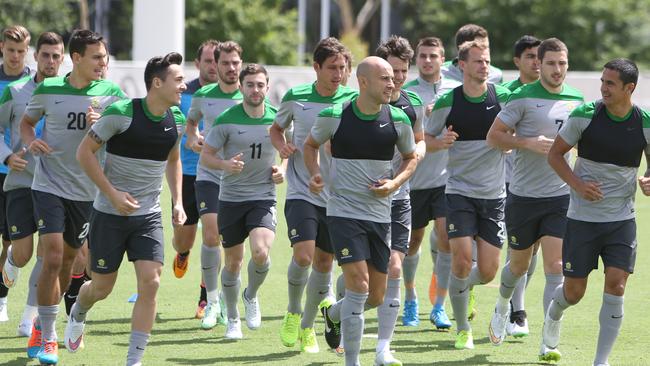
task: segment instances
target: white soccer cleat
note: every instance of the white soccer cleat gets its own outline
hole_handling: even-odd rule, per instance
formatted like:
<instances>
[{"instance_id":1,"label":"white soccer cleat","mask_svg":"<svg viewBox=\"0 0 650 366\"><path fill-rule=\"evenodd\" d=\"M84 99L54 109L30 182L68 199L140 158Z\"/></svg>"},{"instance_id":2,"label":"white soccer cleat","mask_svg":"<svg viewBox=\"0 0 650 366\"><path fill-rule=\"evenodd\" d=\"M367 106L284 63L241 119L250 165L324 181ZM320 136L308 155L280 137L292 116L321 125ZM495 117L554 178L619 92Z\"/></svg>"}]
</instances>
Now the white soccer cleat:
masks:
<instances>
[{"instance_id":1,"label":"white soccer cleat","mask_svg":"<svg viewBox=\"0 0 650 366\"><path fill-rule=\"evenodd\" d=\"M561 320L555 320L551 319L547 311L544 322L543 329L543 344L548 347L554 349L559 345L560 339L560 332Z\"/></svg>"},{"instance_id":2,"label":"white soccer cleat","mask_svg":"<svg viewBox=\"0 0 650 366\"><path fill-rule=\"evenodd\" d=\"M0 298L0 322L6 322L9 320L7 306L7 299L5 296L4 298Z\"/></svg>"},{"instance_id":3,"label":"white soccer cleat","mask_svg":"<svg viewBox=\"0 0 650 366\"><path fill-rule=\"evenodd\" d=\"M244 338L242 332L241 327L241 323L240 319L228 319L228 322L226 326L226 331L224 336L226 339L237 340Z\"/></svg>"},{"instance_id":4,"label":"white soccer cleat","mask_svg":"<svg viewBox=\"0 0 650 366\"><path fill-rule=\"evenodd\" d=\"M78 322L73 319L72 315L70 315L66 326L64 336L65 346L69 352L74 353L83 347L83 335L85 324L85 322Z\"/></svg>"},{"instance_id":5,"label":"white soccer cleat","mask_svg":"<svg viewBox=\"0 0 650 366\"><path fill-rule=\"evenodd\" d=\"M244 304L245 310L245 315L247 327L252 330L258 329L261 325L261 315L258 298L256 297L252 299L247 299L245 295L245 290L242 293L242 299Z\"/></svg>"},{"instance_id":6,"label":"white soccer cleat","mask_svg":"<svg viewBox=\"0 0 650 366\"><path fill-rule=\"evenodd\" d=\"M218 317L220 316L221 312L219 301L213 303L209 301L206 307L204 315L201 321L201 328L206 330L211 329L215 327L218 321Z\"/></svg>"},{"instance_id":7,"label":"white soccer cleat","mask_svg":"<svg viewBox=\"0 0 650 366\"><path fill-rule=\"evenodd\" d=\"M493 345L498 346L502 344L506 336L506 324L508 323L509 315L509 311L505 314L501 314L495 309L490 322L489 329L489 339Z\"/></svg>"},{"instance_id":8,"label":"white soccer cleat","mask_svg":"<svg viewBox=\"0 0 650 366\"><path fill-rule=\"evenodd\" d=\"M18 326L17 331L17 336L22 337L31 337L32 330L33 320L29 320L23 319Z\"/></svg>"},{"instance_id":9,"label":"white soccer cleat","mask_svg":"<svg viewBox=\"0 0 650 366\"><path fill-rule=\"evenodd\" d=\"M19 275L20 269L10 263L8 259L6 259L2 271L2 279L4 284L7 288L11 288L15 286Z\"/></svg>"},{"instance_id":10,"label":"white soccer cleat","mask_svg":"<svg viewBox=\"0 0 650 366\"><path fill-rule=\"evenodd\" d=\"M508 321L506 328L506 334L514 337L519 338L524 337L529 335L529 328L528 323L526 317L517 316L516 313L511 315L511 320L514 319L514 321Z\"/></svg>"},{"instance_id":11,"label":"white soccer cleat","mask_svg":"<svg viewBox=\"0 0 650 366\"><path fill-rule=\"evenodd\" d=\"M387 349L382 352L376 353L376 357L374 362L374 366L401 366L403 365L401 361L395 358L390 351L390 350Z\"/></svg>"}]
</instances>

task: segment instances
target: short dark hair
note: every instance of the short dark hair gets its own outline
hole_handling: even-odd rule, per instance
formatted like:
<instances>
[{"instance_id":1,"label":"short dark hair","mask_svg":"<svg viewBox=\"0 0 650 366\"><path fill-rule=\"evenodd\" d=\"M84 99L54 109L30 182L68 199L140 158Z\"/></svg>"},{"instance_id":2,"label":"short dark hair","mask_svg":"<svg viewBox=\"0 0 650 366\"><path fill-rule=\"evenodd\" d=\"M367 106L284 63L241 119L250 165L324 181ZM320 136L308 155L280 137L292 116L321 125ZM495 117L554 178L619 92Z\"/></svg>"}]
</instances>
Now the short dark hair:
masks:
<instances>
[{"instance_id":1,"label":"short dark hair","mask_svg":"<svg viewBox=\"0 0 650 366\"><path fill-rule=\"evenodd\" d=\"M345 57L350 53L345 46L335 37L329 37L319 41L315 48L313 52L313 61L321 67L327 58L341 54Z\"/></svg>"},{"instance_id":2,"label":"short dark hair","mask_svg":"<svg viewBox=\"0 0 650 366\"><path fill-rule=\"evenodd\" d=\"M240 84L242 84L243 86L244 78L249 75L254 75L260 73L264 74L266 77L267 84L269 80L268 71L261 65L253 63L250 64L246 65L241 71L239 77Z\"/></svg>"},{"instance_id":3,"label":"short dark hair","mask_svg":"<svg viewBox=\"0 0 650 366\"><path fill-rule=\"evenodd\" d=\"M444 47L443 43L441 39L437 37L426 37L419 40L415 51L416 55L417 55L421 46L432 47L436 47L440 48L442 56L444 56Z\"/></svg>"},{"instance_id":4,"label":"short dark hair","mask_svg":"<svg viewBox=\"0 0 650 366\"><path fill-rule=\"evenodd\" d=\"M64 43L62 38L59 34L52 32L43 32L39 37L37 41L36 47L36 51L37 53L40 49L42 45L57 45L61 44L62 45Z\"/></svg>"},{"instance_id":5,"label":"short dark hair","mask_svg":"<svg viewBox=\"0 0 650 366\"><path fill-rule=\"evenodd\" d=\"M20 25L13 25L4 29L2 35L2 41L4 42L10 40L18 43L26 41L29 43L31 36L28 30L24 26Z\"/></svg>"},{"instance_id":6,"label":"short dark hair","mask_svg":"<svg viewBox=\"0 0 650 366\"><path fill-rule=\"evenodd\" d=\"M379 45L375 52L377 56L387 60L389 56L393 56L410 63L410 60L413 58L414 52L408 40L402 37L396 35L392 35L389 39Z\"/></svg>"},{"instance_id":7,"label":"short dark hair","mask_svg":"<svg viewBox=\"0 0 650 366\"><path fill-rule=\"evenodd\" d=\"M622 58L616 58L606 63L604 66L605 69L613 70L618 72L620 80L622 81L624 85L630 83L635 83L635 88L638 81L638 75L639 73L637 65L632 61L628 59Z\"/></svg>"},{"instance_id":8,"label":"short dark hair","mask_svg":"<svg viewBox=\"0 0 650 366\"><path fill-rule=\"evenodd\" d=\"M236 52L241 58L243 51L242 47L235 41L229 40L230 41L220 42L215 49L214 53L215 61L218 61L222 52L227 53Z\"/></svg>"},{"instance_id":9,"label":"short dark hair","mask_svg":"<svg viewBox=\"0 0 650 366\"><path fill-rule=\"evenodd\" d=\"M520 58L524 51L531 48L537 47L541 44L541 40L533 36L528 35L524 35L514 43L514 57Z\"/></svg>"},{"instance_id":10,"label":"short dark hair","mask_svg":"<svg viewBox=\"0 0 650 366\"><path fill-rule=\"evenodd\" d=\"M168 73L168 69L170 65L182 65L183 59L182 55L176 52L171 52L164 56L157 56L150 59L147 63L144 74L144 79L147 92L150 90L153 80L156 77L164 81L166 78Z\"/></svg>"},{"instance_id":11,"label":"short dark hair","mask_svg":"<svg viewBox=\"0 0 650 366\"><path fill-rule=\"evenodd\" d=\"M568 49L566 45L560 40L556 38L550 38L541 42L538 48L538 59L541 61L544 57L546 52L560 52L564 51L568 55Z\"/></svg>"},{"instance_id":12,"label":"short dark hair","mask_svg":"<svg viewBox=\"0 0 650 366\"><path fill-rule=\"evenodd\" d=\"M490 49L488 43L481 41L474 40L472 41L466 42L459 46L458 60L467 61L468 59L469 53L472 48L477 48L480 50Z\"/></svg>"},{"instance_id":13,"label":"short dark hair","mask_svg":"<svg viewBox=\"0 0 650 366\"><path fill-rule=\"evenodd\" d=\"M478 25L474 24L466 24L459 28L455 35L456 48L457 46L458 50L463 43L472 41L478 38L488 38L488 33L486 29Z\"/></svg>"},{"instance_id":14,"label":"short dark hair","mask_svg":"<svg viewBox=\"0 0 650 366\"><path fill-rule=\"evenodd\" d=\"M88 45L103 44L105 46L103 38L100 34L89 30L83 29L78 29L73 31L68 45L70 57L75 53L77 53L83 56Z\"/></svg>"},{"instance_id":15,"label":"short dark hair","mask_svg":"<svg viewBox=\"0 0 650 366\"><path fill-rule=\"evenodd\" d=\"M204 48L209 47L215 47L215 50L219 47L220 43L219 41L212 39L210 39L205 41L198 47L196 56L196 60L200 61Z\"/></svg>"}]
</instances>

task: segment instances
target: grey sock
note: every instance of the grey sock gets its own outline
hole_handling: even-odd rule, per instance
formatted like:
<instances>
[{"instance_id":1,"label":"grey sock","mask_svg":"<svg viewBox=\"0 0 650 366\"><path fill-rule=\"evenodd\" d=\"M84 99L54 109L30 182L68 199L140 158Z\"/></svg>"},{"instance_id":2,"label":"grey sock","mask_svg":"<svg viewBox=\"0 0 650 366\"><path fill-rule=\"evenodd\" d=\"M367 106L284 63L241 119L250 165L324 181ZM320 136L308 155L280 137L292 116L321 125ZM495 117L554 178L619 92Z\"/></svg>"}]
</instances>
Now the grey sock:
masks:
<instances>
[{"instance_id":1,"label":"grey sock","mask_svg":"<svg viewBox=\"0 0 650 366\"><path fill-rule=\"evenodd\" d=\"M508 299L512 297L515 290L515 286L520 282L521 277L517 277L512 273L510 269L509 262L507 262L504 266L501 272L501 283L499 289L501 297Z\"/></svg>"},{"instance_id":2,"label":"grey sock","mask_svg":"<svg viewBox=\"0 0 650 366\"><path fill-rule=\"evenodd\" d=\"M328 296L330 290L331 276L331 272L322 273L312 269L307 285L306 294L305 306L301 322L301 329L309 328L313 328L315 319L318 313L318 306L323 299Z\"/></svg>"},{"instance_id":3,"label":"grey sock","mask_svg":"<svg viewBox=\"0 0 650 366\"><path fill-rule=\"evenodd\" d=\"M30 306L38 306L37 295L37 285L39 277L41 272L43 261L42 257L37 256L36 261L30 275L28 283L28 292L26 304Z\"/></svg>"},{"instance_id":4,"label":"grey sock","mask_svg":"<svg viewBox=\"0 0 650 366\"><path fill-rule=\"evenodd\" d=\"M566 310L570 305L564 296L563 285L560 285L555 291L551 302L549 306L547 311L550 318L554 320L560 320L563 314L564 310Z\"/></svg>"},{"instance_id":5,"label":"grey sock","mask_svg":"<svg viewBox=\"0 0 650 366\"><path fill-rule=\"evenodd\" d=\"M517 281L513 292L511 297L512 311L518 311L525 310L525 296L527 280L527 275L526 273Z\"/></svg>"},{"instance_id":6,"label":"grey sock","mask_svg":"<svg viewBox=\"0 0 650 366\"><path fill-rule=\"evenodd\" d=\"M449 287L451 268L451 253L447 253L440 251L438 254L435 269L437 280L437 287L448 291ZM436 296L436 306L440 306L444 305L445 297L440 297Z\"/></svg>"},{"instance_id":7,"label":"grey sock","mask_svg":"<svg viewBox=\"0 0 650 366\"><path fill-rule=\"evenodd\" d=\"M341 320L341 312L343 301L345 297L345 295L343 298L332 305L328 311L328 315L330 319L334 322L340 322Z\"/></svg>"},{"instance_id":8,"label":"grey sock","mask_svg":"<svg viewBox=\"0 0 650 366\"><path fill-rule=\"evenodd\" d=\"M79 303L79 301L76 301L72 306L70 311L70 315L75 321L80 322L84 322L86 319L87 312L89 311L91 307L87 308L86 308Z\"/></svg>"},{"instance_id":9,"label":"grey sock","mask_svg":"<svg viewBox=\"0 0 650 366\"><path fill-rule=\"evenodd\" d=\"M221 248L218 246L214 247L210 247L203 244L201 247L201 263L203 279L206 289L208 302L215 303L218 299L218 285L219 273L221 265Z\"/></svg>"},{"instance_id":10,"label":"grey sock","mask_svg":"<svg viewBox=\"0 0 650 366\"><path fill-rule=\"evenodd\" d=\"M457 330L470 330L470 326L467 317L467 311L469 299L469 289L468 278L464 278L462 279L457 277L452 273L450 277L449 295L452 307L457 324Z\"/></svg>"},{"instance_id":11,"label":"grey sock","mask_svg":"<svg viewBox=\"0 0 650 366\"><path fill-rule=\"evenodd\" d=\"M535 271L537 264L537 260L538 256L536 253L531 257L531 261L527 272L527 277L526 286L528 286L528 284L530 281Z\"/></svg>"},{"instance_id":12,"label":"grey sock","mask_svg":"<svg viewBox=\"0 0 650 366\"><path fill-rule=\"evenodd\" d=\"M364 305L368 297L368 293L358 293L347 289L345 296L342 301L341 312L341 325L343 341L345 346L345 365L359 365L359 357L364 326L364 317L363 313Z\"/></svg>"},{"instance_id":13,"label":"grey sock","mask_svg":"<svg viewBox=\"0 0 650 366\"><path fill-rule=\"evenodd\" d=\"M624 311L624 297L610 294L604 292L599 318L600 327L596 353L594 364L608 364L608 358L619 333L623 319Z\"/></svg>"},{"instance_id":14,"label":"grey sock","mask_svg":"<svg viewBox=\"0 0 650 366\"><path fill-rule=\"evenodd\" d=\"M550 304L556 290L563 284L564 278L562 274L545 274L546 279L543 296L543 303L544 311L547 310Z\"/></svg>"},{"instance_id":15,"label":"grey sock","mask_svg":"<svg viewBox=\"0 0 650 366\"><path fill-rule=\"evenodd\" d=\"M133 330L130 335L129 346L127 357L126 365L131 366L137 364L142 360L145 349L150 335L145 333Z\"/></svg>"},{"instance_id":16,"label":"grey sock","mask_svg":"<svg viewBox=\"0 0 650 366\"><path fill-rule=\"evenodd\" d=\"M420 254L419 250L416 254L412 255L408 255L404 258L402 266L403 276L405 284L413 284L415 280ZM414 289L406 289L406 300L416 300L417 296Z\"/></svg>"},{"instance_id":17,"label":"grey sock","mask_svg":"<svg viewBox=\"0 0 650 366\"><path fill-rule=\"evenodd\" d=\"M56 319L59 309L59 305L58 304L54 305L38 305L38 312L41 325L42 339L44 341L57 341L57 336L55 326Z\"/></svg>"},{"instance_id":18,"label":"grey sock","mask_svg":"<svg viewBox=\"0 0 650 366\"><path fill-rule=\"evenodd\" d=\"M288 304L287 311L291 313L298 314L302 312L301 300L309 274L309 266L302 267L297 264L293 258L291 259L287 272L288 286Z\"/></svg>"},{"instance_id":19,"label":"grey sock","mask_svg":"<svg viewBox=\"0 0 650 366\"><path fill-rule=\"evenodd\" d=\"M392 338L398 316L400 304L400 285L401 279L392 279L388 278L387 287L383 303L379 306L377 311L378 323L378 340L391 340Z\"/></svg>"},{"instance_id":20,"label":"grey sock","mask_svg":"<svg viewBox=\"0 0 650 366\"><path fill-rule=\"evenodd\" d=\"M248 267L248 284L245 290L245 295L248 299L252 299L257 297L257 292L260 287L264 281L269 271L270 265L271 265L270 258L267 258L267 260L264 264L260 265L256 264L252 259L249 260Z\"/></svg>"},{"instance_id":21,"label":"grey sock","mask_svg":"<svg viewBox=\"0 0 650 366\"><path fill-rule=\"evenodd\" d=\"M471 286L480 285L484 284L481 279L479 270L477 265L476 262L473 262L471 271L470 272L468 280L468 284Z\"/></svg>"},{"instance_id":22,"label":"grey sock","mask_svg":"<svg viewBox=\"0 0 650 366\"><path fill-rule=\"evenodd\" d=\"M336 300L338 301L342 299L345 295L345 283L343 274L342 273L338 276L336 284Z\"/></svg>"},{"instance_id":23,"label":"grey sock","mask_svg":"<svg viewBox=\"0 0 650 366\"><path fill-rule=\"evenodd\" d=\"M228 319L239 319L239 312L237 307L239 294L241 284L240 275L232 273L228 271L224 268L224 269L221 273L222 290L224 299L227 309L227 315Z\"/></svg>"},{"instance_id":24,"label":"grey sock","mask_svg":"<svg viewBox=\"0 0 650 366\"><path fill-rule=\"evenodd\" d=\"M436 233L435 224L433 228L430 232L429 238L430 248L430 252L432 260L433 265L435 266L437 262L437 257L439 254L437 237Z\"/></svg>"}]
</instances>

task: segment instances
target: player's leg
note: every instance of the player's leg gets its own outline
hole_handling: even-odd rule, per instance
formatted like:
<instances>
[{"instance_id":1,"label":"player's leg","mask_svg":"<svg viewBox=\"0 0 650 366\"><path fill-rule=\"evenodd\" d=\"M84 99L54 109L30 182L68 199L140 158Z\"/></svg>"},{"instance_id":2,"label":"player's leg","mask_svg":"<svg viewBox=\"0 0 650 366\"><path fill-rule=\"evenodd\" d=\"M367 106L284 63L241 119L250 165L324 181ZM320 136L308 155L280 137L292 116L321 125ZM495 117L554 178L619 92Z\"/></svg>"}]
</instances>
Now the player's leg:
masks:
<instances>
[{"instance_id":1,"label":"player's leg","mask_svg":"<svg viewBox=\"0 0 650 366\"><path fill-rule=\"evenodd\" d=\"M261 312L258 296L258 291L265 279L270 269L270 250L275 237L274 231L266 227L256 227L250 231L249 235L250 239L251 255L247 268L248 276L248 283L246 287L242 292L242 298L245 308L246 321L249 329L256 329L260 327L261 323Z\"/></svg>"},{"instance_id":2,"label":"player's leg","mask_svg":"<svg viewBox=\"0 0 650 366\"><path fill-rule=\"evenodd\" d=\"M72 266L72 273L69 287L67 289L64 294L64 298L66 309L66 314L69 315L72 305L76 300L79 290L83 283L90 279L87 275L86 271L89 258L87 241L85 241L83 245L79 250Z\"/></svg>"},{"instance_id":3,"label":"player's leg","mask_svg":"<svg viewBox=\"0 0 650 366\"><path fill-rule=\"evenodd\" d=\"M144 353L156 315L156 297L160 282L160 275L162 271L162 263L157 261L145 260L136 260L134 263L136 273L138 290L138 298L134 306L132 316L132 324L126 363L128 365L139 365Z\"/></svg>"},{"instance_id":4,"label":"player's leg","mask_svg":"<svg viewBox=\"0 0 650 366\"><path fill-rule=\"evenodd\" d=\"M227 237L224 237L224 267L221 274L222 291L227 312L227 322L225 336L226 339L241 339L242 335L239 311L237 307L241 283L241 278L240 274L244 255L244 249L243 240L239 243L230 245ZM222 227L223 235L228 235L227 230Z\"/></svg>"},{"instance_id":5,"label":"player's leg","mask_svg":"<svg viewBox=\"0 0 650 366\"><path fill-rule=\"evenodd\" d=\"M435 266L436 282L436 292L435 301L430 315L430 319L437 329L448 329L452 326L444 307L445 301L448 293L451 269L451 250L447 233L446 221L445 217L437 217L434 223L438 246L438 253Z\"/></svg>"},{"instance_id":6,"label":"player's leg","mask_svg":"<svg viewBox=\"0 0 650 366\"><path fill-rule=\"evenodd\" d=\"M172 245L176 252L175 258L173 262L173 269L174 275L178 278L182 278L185 274L188 268L190 250L192 249L196 236L199 217L197 207L195 188L195 182L196 176L188 175L182 175L182 185L183 205L187 218L184 224L180 226L173 226L173 230Z\"/></svg>"},{"instance_id":7,"label":"player's leg","mask_svg":"<svg viewBox=\"0 0 650 366\"><path fill-rule=\"evenodd\" d=\"M414 227L411 233L411 238L409 242L409 249L402 266L405 290L405 298L402 321L404 326L417 326L419 323L419 310L415 279L420 256L420 248L425 234L426 224L419 228Z\"/></svg>"}]
</instances>

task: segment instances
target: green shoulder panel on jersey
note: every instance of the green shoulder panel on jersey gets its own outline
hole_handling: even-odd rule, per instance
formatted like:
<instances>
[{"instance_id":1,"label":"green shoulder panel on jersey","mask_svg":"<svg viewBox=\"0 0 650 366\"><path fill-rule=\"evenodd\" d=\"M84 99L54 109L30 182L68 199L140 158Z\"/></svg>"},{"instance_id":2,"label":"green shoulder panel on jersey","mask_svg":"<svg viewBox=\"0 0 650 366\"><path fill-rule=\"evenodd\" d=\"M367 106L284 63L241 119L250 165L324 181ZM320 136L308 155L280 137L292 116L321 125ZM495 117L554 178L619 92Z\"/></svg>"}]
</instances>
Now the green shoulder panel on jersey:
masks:
<instances>
[{"instance_id":1,"label":"green shoulder panel on jersey","mask_svg":"<svg viewBox=\"0 0 650 366\"><path fill-rule=\"evenodd\" d=\"M220 88L218 83L212 83L204 86L197 90L193 95L193 97L197 97L219 99L227 99L240 100L244 98L239 89L232 93L224 93Z\"/></svg>"},{"instance_id":2,"label":"green shoulder panel on jersey","mask_svg":"<svg viewBox=\"0 0 650 366\"><path fill-rule=\"evenodd\" d=\"M388 105L390 109L391 118L393 122L400 122L409 126L411 126L411 122L409 118L404 111L400 108L395 107L391 105Z\"/></svg>"},{"instance_id":3,"label":"green shoulder panel on jersey","mask_svg":"<svg viewBox=\"0 0 650 366\"><path fill-rule=\"evenodd\" d=\"M68 82L67 77L63 76L61 77L57 77L47 78L41 83L37 87L34 92L34 95L43 94L68 95L91 96L116 96L124 99L126 96L119 87L119 86L111 81L103 79L93 81L87 86L85 88L79 89L72 87Z\"/></svg>"},{"instance_id":4,"label":"green shoulder panel on jersey","mask_svg":"<svg viewBox=\"0 0 650 366\"><path fill-rule=\"evenodd\" d=\"M0 97L0 105L12 100L13 98L11 91L12 88L24 84L30 81L32 77L31 75L27 75L23 77L8 84L4 89L1 96Z\"/></svg>"},{"instance_id":5,"label":"green shoulder panel on jersey","mask_svg":"<svg viewBox=\"0 0 650 366\"><path fill-rule=\"evenodd\" d=\"M404 89L408 89L419 85L419 82L417 78L416 78L404 84L402 88Z\"/></svg>"},{"instance_id":6,"label":"green shoulder panel on jersey","mask_svg":"<svg viewBox=\"0 0 650 366\"><path fill-rule=\"evenodd\" d=\"M179 107L175 106L171 106L171 110L173 114L175 122L178 125L185 125L186 121L185 115L182 112Z\"/></svg>"},{"instance_id":7,"label":"green shoulder panel on jersey","mask_svg":"<svg viewBox=\"0 0 650 366\"><path fill-rule=\"evenodd\" d=\"M318 117L339 118L341 118L343 110L343 104L341 103L337 103L330 107L323 109L318 115Z\"/></svg>"},{"instance_id":8,"label":"green shoulder panel on jersey","mask_svg":"<svg viewBox=\"0 0 650 366\"><path fill-rule=\"evenodd\" d=\"M586 103L581 105L573 110L570 115L569 118L581 118L590 119L594 116L595 110L596 102L589 102L591 103Z\"/></svg>"},{"instance_id":9,"label":"green shoulder panel on jersey","mask_svg":"<svg viewBox=\"0 0 650 366\"><path fill-rule=\"evenodd\" d=\"M102 118L104 116L115 115L129 117L129 118L133 116L133 104L131 99L124 99L115 102L108 106L102 114Z\"/></svg>"},{"instance_id":10,"label":"green shoulder panel on jersey","mask_svg":"<svg viewBox=\"0 0 650 366\"><path fill-rule=\"evenodd\" d=\"M346 86L339 86L335 94L331 96L322 96L318 94L315 88L315 83L307 83L294 87L287 91L283 97L281 102L296 101L330 104L339 103L352 99L358 95L359 92Z\"/></svg>"},{"instance_id":11,"label":"green shoulder panel on jersey","mask_svg":"<svg viewBox=\"0 0 650 366\"><path fill-rule=\"evenodd\" d=\"M432 110L436 110L444 108L450 108L453 104L453 97L455 88L446 92L438 98Z\"/></svg>"},{"instance_id":12,"label":"green shoulder panel on jersey","mask_svg":"<svg viewBox=\"0 0 650 366\"><path fill-rule=\"evenodd\" d=\"M504 87L508 89L512 92L513 92L519 88L520 87L524 85L520 80L519 78L516 79L509 82L505 82L501 84Z\"/></svg>"},{"instance_id":13,"label":"green shoulder panel on jersey","mask_svg":"<svg viewBox=\"0 0 650 366\"><path fill-rule=\"evenodd\" d=\"M423 105L423 101L422 100L417 93L414 92L409 90L404 90L406 91L409 98L409 100L414 107L418 107Z\"/></svg>"},{"instance_id":14,"label":"green shoulder panel on jersey","mask_svg":"<svg viewBox=\"0 0 650 366\"><path fill-rule=\"evenodd\" d=\"M650 112L642 108L640 108L642 115L642 127L645 128L650 128Z\"/></svg>"},{"instance_id":15,"label":"green shoulder panel on jersey","mask_svg":"<svg viewBox=\"0 0 650 366\"><path fill-rule=\"evenodd\" d=\"M544 88L539 80L532 83L524 85L511 93L509 101L520 99L529 98L553 100L567 100L583 101L584 99L583 94L578 90L566 84L563 85L563 90L559 93L550 93Z\"/></svg>"},{"instance_id":16,"label":"green shoulder panel on jersey","mask_svg":"<svg viewBox=\"0 0 650 366\"><path fill-rule=\"evenodd\" d=\"M227 109L215 119L214 125L227 124L252 125L272 125L275 119L277 108L269 104L264 103L265 107L264 115L260 118L252 118L246 113L242 104L238 104Z\"/></svg>"},{"instance_id":17,"label":"green shoulder panel on jersey","mask_svg":"<svg viewBox=\"0 0 650 366\"><path fill-rule=\"evenodd\" d=\"M501 85L497 84L495 84L495 91L497 96L497 100L502 103L505 103L508 99L511 93L511 91Z\"/></svg>"},{"instance_id":18,"label":"green shoulder panel on jersey","mask_svg":"<svg viewBox=\"0 0 650 366\"><path fill-rule=\"evenodd\" d=\"M13 100L12 96L11 90L9 87L5 87L0 98L0 105L2 105Z\"/></svg>"}]
</instances>

